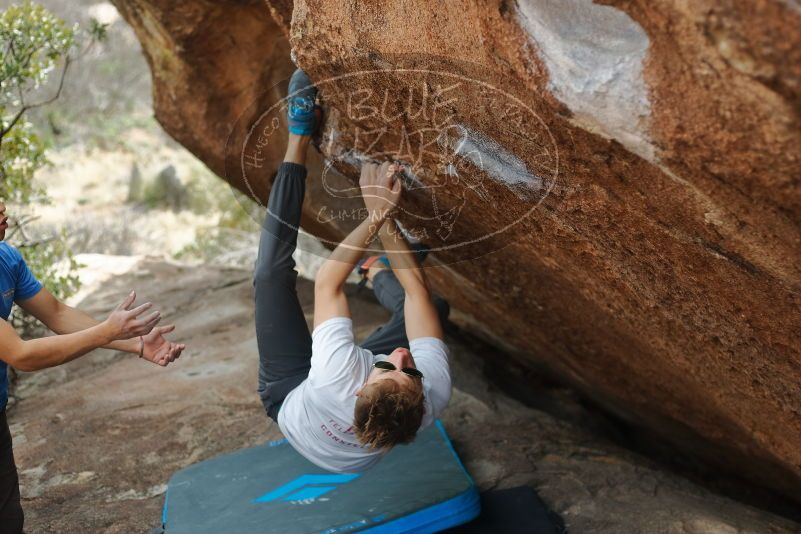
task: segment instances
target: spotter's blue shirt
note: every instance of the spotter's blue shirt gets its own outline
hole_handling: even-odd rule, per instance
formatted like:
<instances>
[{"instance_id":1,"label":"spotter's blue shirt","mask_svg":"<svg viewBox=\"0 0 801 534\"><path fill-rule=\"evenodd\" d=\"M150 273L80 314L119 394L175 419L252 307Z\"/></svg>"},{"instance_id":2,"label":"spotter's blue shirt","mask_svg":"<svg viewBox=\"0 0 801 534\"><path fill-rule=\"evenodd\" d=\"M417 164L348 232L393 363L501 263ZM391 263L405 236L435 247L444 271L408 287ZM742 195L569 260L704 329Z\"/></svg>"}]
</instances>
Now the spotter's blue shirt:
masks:
<instances>
[{"instance_id":1,"label":"spotter's blue shirt","mask_svg":"<svg viewBox=\"0 0 801 534\"><path fill-rule=\"evenodd\" d=\"M42 285L34 276L28 268L20 252L15 248L3 242L0 242L0 294L2 298L0 302L0 314L3 320L7 320L11 312L14 302L28 299L36 295L41 290ZM8 379L7 372L8 366L5 361L0 360L0 413L5 409L8 398Z\"/></svg>"}]
</instances>

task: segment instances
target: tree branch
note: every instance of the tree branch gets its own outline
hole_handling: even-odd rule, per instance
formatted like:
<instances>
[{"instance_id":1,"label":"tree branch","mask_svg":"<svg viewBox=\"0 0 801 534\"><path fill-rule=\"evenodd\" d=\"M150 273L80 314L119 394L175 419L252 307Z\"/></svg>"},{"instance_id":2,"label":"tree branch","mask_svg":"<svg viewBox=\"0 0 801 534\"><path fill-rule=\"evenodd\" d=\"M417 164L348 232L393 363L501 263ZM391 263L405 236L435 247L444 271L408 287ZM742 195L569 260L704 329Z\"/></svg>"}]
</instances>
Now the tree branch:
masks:
<instances>
[{"instance_id":1,"label":"tree branch","mask_svg":"<svg viewBox=\"0 0 801 534\"><path fill-rule=\"evenodd\" d=\"M64 65L62 69L57 91L51 98L34 104L27 105L23 105L11 121L8 126L0 130L0 139L7 135L20 119L25 112L51 103L59 98L64 86L64 83L67 72L72 60L69 56L65 56ZM22 93L20 97L22 100Z\"/></svg>"},{"instance_id":2,"label":"tree branch","mask_svg":"<svg viewBox=\"0 0 801 534\"><path fill-rule=\"evenodd\" d=\"M18 232L22 235L22 243L19 247L32 246L38 243L31 240L27 233L24 231L24 226L40 218L39 216L30 215L26 216L24 215L17 219L14 226L8 234L6 240L10 239L12 237Z\"/></svg>"},{"instance_id":3,"label":"tree branch","mask_svg":"<svg viewBox=\"0 0 801 534\"><path fill-rule=\"evenodd\" d=\"M44 101L34 104L29 105L28 108L29 110L49 104L53 102L59 98L64 86L64 83L67 72L72 60L69 56L65 56L64 65L62 70L58 88L55 94L50 98Z\"/></svg>"},{"instance_id":4,"label":"tree branch","mask_svg":"<svg viewBox=\"0 0 801 534\"><path fill-rule=\"evenodd\" d=\"M0 58L0 64L4 64L5 60L8 56L13 46L13 40L9 40L7 45L3 53L2 58Z\"/></svg>"},{"instance_id":5,"label":"tree branch","mask_svg":"<svg viewBox=\"0 0 801 534\"><path fill-rule=\"evenodd\" d=\"M0 140L6 135L10 132L10 131L16 124L22 116L27 109L26 107L22 107L18 112L12 119L8 126L1 130L0 131Z\"/></svg>"}]
</instances>

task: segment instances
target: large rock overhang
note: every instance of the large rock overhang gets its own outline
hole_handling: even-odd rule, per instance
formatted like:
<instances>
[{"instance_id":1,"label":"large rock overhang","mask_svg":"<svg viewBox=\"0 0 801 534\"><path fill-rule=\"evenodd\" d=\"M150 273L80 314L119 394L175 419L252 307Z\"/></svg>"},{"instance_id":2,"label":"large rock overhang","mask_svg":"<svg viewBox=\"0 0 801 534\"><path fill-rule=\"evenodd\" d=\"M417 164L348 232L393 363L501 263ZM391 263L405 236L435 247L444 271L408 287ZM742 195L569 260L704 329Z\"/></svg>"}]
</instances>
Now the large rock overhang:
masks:
<instances>
[{"instance_id":1,"label":"large rock overhang","mask_svg":"<svg viewBox=\"0 0 801 534\"><path fill-rule=\"evenodd\" d=\"M432 154L423 157L408 178L407 208L399 217L406 228L416 230L435 246L430 274L435 289L449 299L463 321L508 350L522 363L544 366L624 418L655 430L678 445L801 500L801 358L799 292L801 285L801 42L799 9L782 1L694 3L572 0L558 3L544 0L438 3L435 11L428 2L341 3L328 0L159 2L155 0L114 0L137 33L153 73L155 114L166 130L232 185L265 200L286 139L280 128L267 135L291 73L290 51L320 86L327 121L311 164L303 227L331 243L342 237L359 211L356 184L359 159L383 156L412 160L431 139L409 135L436 130ZM424 90L447 116L419 113ZM464 81L457 89L432 95L454 77Z\"/></svg>"}]
</instances>

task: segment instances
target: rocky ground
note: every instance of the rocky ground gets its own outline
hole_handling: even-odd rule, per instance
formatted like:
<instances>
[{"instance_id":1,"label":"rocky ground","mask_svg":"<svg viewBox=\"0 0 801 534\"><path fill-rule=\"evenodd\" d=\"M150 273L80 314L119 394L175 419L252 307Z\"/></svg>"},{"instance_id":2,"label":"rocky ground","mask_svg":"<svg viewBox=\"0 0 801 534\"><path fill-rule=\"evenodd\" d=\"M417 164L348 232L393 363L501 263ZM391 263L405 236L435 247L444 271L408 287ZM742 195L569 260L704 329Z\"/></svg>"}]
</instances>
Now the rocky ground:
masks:
<instances>
[{"instance_id":1,"label":"rocky ground","mask_svg":"<svg viewBox=\"0 0 801 534\"><path fill-rule=\"evenodd\" d=\"M9 414L20 473L28 533L145 532L159 523L166 481L175 470L216 455L281 437L278 427L266 419L255 392L257 361L250 274L243 269L182 265L153 258L131 257L83 256L85 285L81 306L100 318L131 288L160 304L164 316L178 325L177 338L189 344L178 364L162 369L122 354L102 350L60 368L22 376L15 388L15 403ZM481 489L532 485L571 532L638 533L799 533L801 525L711 492L639 455L616 446L598 432L599 416L583 406L570 391L550 386L535 387L527 377L528 390L541 398L541 409L530 408L510 398L487 379L474 342L450 335L455 394L442 419L467 467ZM353 307L359 337L366 335L387 316L366 292ZM302 279L299 296L311 320L312 284Z\"/></svg>"}]
</instances>

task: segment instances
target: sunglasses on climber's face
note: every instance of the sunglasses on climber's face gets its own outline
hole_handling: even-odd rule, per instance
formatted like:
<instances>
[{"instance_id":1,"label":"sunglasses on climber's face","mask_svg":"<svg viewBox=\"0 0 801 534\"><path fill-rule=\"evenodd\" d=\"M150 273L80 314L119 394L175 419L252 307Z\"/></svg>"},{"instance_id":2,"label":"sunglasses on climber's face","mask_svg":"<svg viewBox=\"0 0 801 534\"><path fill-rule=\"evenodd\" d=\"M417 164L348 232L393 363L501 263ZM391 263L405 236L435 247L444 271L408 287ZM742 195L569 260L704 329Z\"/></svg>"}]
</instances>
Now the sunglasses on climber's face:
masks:
<instances>
[{"instance_id":1,"label":"sunglasses on climber's face","mask_svg":"<svg viewBox=\"0 0 801 534\"><path fill-rule=\"evenodd\" d=\"M398 370L396 366L392 363L387 361L378 361L374 363L374 367L382 370L389 371L393 371ZM423 379L423 374L418 369L414 368L401 368L400 371L414 378L418 378Z\"/></svg>"}]
</instances>

